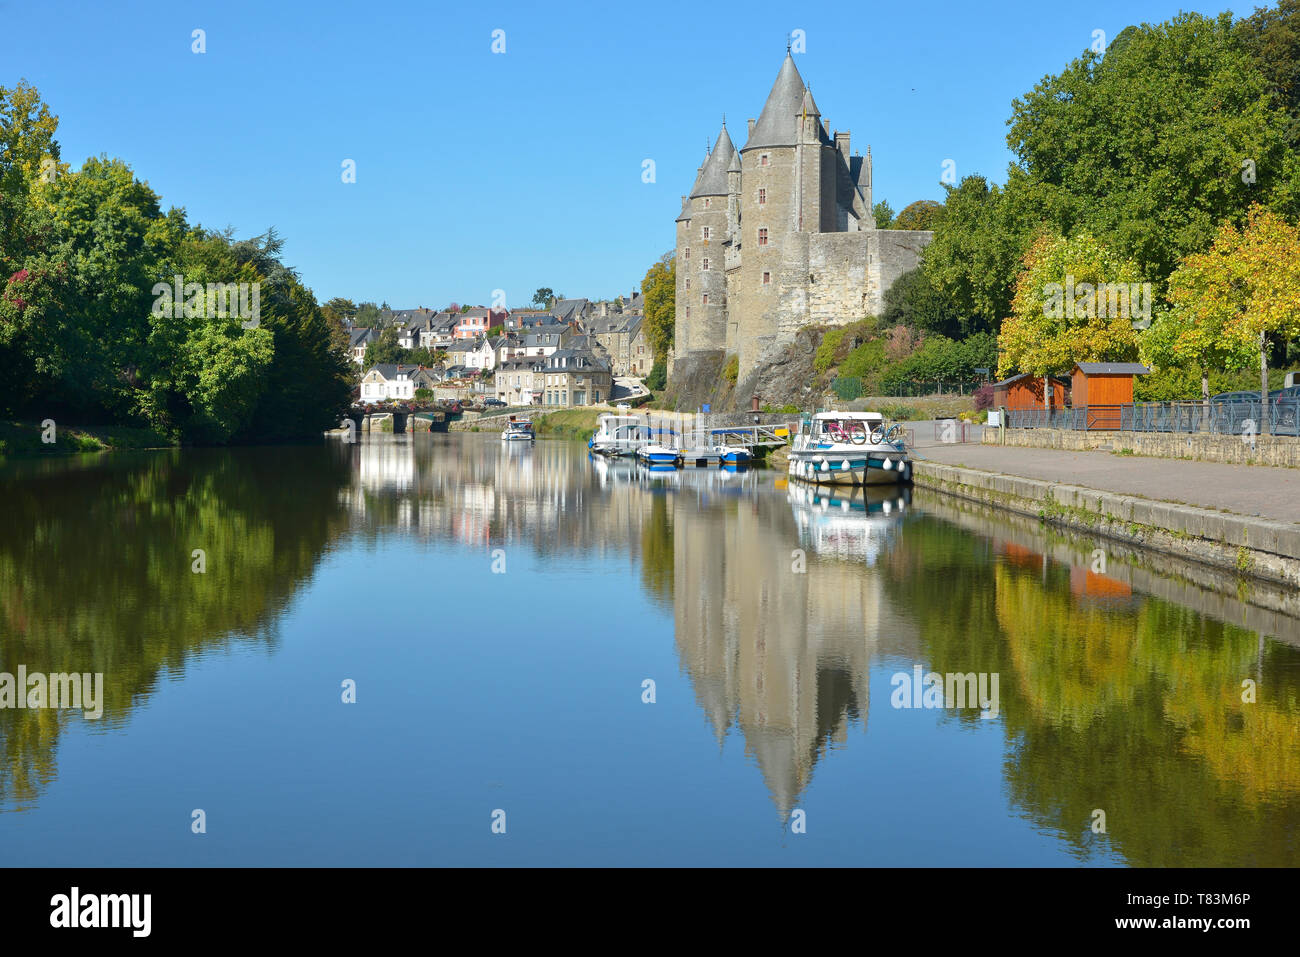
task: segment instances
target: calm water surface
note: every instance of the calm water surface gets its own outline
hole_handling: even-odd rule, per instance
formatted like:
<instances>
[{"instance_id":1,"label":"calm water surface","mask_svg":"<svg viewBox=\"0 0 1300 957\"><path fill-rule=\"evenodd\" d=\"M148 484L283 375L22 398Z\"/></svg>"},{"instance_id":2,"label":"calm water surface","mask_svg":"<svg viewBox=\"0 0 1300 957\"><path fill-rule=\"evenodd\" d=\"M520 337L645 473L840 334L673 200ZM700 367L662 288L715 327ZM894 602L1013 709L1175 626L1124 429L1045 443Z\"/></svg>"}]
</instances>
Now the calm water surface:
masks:
<instances>
[{"instance_id":1,"label":"calm water surface","mask_svg":"<svg viewBox=\"0 0 1300 957\"><path fill-rule=\"evenodd\" d=\"M1117 559L1098 574L1091 546L957 506L938 497L809 493L770 471L647 474L626 463L592 462L576 442L507 447L493 435L421 436L321 447L179 451L12 465L0 473L0 672L103 672L107 705L96 722L75 711L0 709L0 860L9 865L843 864L848 865L1297 865L1300 857L1300 625ZM997 675L997 716L983 718L979 707L894 707L918 665L922 672ZM207 833L191 833L193 810L205 812ZM504 811L506 834L492 833L493 812ZM356 682L356 704L341 701L347 679ZM192 571L194 549L205 551L206 572ZM1241 701L1245 679L1258 689L1255 703Z\"/></svg>"}]
</instances>

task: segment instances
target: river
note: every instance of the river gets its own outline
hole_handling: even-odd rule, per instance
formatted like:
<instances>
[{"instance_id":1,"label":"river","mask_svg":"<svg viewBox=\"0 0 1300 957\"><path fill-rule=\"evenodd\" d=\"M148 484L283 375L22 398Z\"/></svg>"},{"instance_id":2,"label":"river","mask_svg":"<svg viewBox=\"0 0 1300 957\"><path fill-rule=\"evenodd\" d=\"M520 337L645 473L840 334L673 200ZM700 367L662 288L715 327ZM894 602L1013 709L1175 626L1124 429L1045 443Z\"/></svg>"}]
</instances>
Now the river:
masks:
<instances>
[{"instance_id":1,"label":"river","mask_svg":"<svg viewBox=\"0 0 1300 957\"><path fill-rule=\"evenodd\" d=\"M626 462L592 462L581 444L546 440L522 448L483 434L419 435L295 447L163 451L10 463L0 473L0 673L102 674L101 709L0 708L0 845L6 865L1138 865L1300 865L1300 624L1251 605L1248 593L1212 593L1165 569L925 492L814 492L768 470L647 473Z\"/></svg>"}]
</instances>

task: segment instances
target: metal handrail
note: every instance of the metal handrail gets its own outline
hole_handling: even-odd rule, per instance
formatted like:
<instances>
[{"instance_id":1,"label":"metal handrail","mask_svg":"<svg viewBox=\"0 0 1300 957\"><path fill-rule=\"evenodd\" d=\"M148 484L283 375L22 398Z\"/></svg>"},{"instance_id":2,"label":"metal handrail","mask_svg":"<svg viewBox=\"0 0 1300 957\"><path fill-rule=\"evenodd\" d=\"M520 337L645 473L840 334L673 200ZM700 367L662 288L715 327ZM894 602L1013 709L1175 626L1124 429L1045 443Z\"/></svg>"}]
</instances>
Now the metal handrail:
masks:
<instances>
[{"instance_id":1,"label":"metal handrail","mask_svg":"<svg viewBox=\"0 0 1300 957\"><path fill-rule=\"evenodd\" d=\"M1228 435L1263 434L1263 418L1259 399L1204 401L1137 402L1119 405L1099 405L1060 409L1008 409L1007 428L1050 428L1085 431L1108 430L1189 434L1204 433ZM1300 436L1300 398L1287 397L1269 400L1269 433L1281 436Z\"/></svg>"}]
</instances>

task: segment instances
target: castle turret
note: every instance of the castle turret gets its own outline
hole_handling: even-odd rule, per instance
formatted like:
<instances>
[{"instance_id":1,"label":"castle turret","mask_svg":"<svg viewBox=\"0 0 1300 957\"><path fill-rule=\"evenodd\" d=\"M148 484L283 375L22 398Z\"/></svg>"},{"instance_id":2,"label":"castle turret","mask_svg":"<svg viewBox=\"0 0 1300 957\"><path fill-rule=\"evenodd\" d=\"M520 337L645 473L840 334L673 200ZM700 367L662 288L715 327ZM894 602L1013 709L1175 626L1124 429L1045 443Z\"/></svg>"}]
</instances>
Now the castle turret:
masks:
<instances>
[{"instance_id":1,"label":"castle turret","mask_svg":"<svg viewBox=\"0 0 1300 957\"><path fill-rule=\"evenodd\" d=\"M741 241L741 215L742 167L739 151L733 150L731 162L728 167L728 238L729 248L726 265L728 270L738 263L738 254Z\"/></svg>"},{"instance_id":2,"label":"castle turret","mask_svg":"<svg viewBox=\"0 0 1300 957\"><path fill-rule=\"evenodd\" d=\"M725 245L729 236L729 169L735 150L724 123L715 143L705 161L689 198L691 216L688 237L689 262L679 264L679 276L685 275L677 305L677 314L687 326L686 345L691 350L723 349L726 336L726 310Z\"/></svg>"}]
</instances>

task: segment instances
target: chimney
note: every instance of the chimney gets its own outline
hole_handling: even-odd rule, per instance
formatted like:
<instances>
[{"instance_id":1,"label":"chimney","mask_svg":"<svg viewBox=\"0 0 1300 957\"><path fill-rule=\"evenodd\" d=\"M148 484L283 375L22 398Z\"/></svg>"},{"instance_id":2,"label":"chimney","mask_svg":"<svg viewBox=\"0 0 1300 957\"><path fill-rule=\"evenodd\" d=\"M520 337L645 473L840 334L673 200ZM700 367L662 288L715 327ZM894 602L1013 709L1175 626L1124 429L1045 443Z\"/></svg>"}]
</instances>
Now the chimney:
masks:
<instances>
[{"instance_id":1,"label":"chimney","mask_svg":"<svg viewBox=\"0 0 1300 957\"><path fill-rule=\"evenodd\" d=\"M846 165L848 165L850 154L850 131L845 131L841 132L837 131L834 137L836 147Z\"/></svg>"},{"instance_id":2,"label":"chimney","mask_svg":"<svg viewBox=\"0 0 1300 957\"><path fill-rule=\"evenodd\" d=\"M747 121L747 137L752 138L753 133L756 121L754 118L749 118Z\"/></svg>"},{"instance_id":3,"label":"chimney","mask_svg":"<svg viewBox=\"0 0 1300 957\"><path fill-rule=\"evenodd\" d=\"M823 123L824 131L829 137L830 133L829 122L828 118L823 118Z\"/></svg>"}]
</instances>

